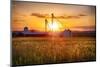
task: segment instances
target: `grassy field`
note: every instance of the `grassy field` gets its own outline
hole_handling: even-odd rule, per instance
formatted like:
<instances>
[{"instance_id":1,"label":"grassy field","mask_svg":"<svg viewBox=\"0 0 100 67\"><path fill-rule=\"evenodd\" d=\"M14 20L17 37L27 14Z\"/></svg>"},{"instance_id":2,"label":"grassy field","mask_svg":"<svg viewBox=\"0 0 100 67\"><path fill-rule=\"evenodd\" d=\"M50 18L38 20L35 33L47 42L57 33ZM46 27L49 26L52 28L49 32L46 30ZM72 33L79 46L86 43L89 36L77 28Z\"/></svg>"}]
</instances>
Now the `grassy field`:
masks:
<instances>
[{"instance_id":1,"label":"grassy field","mask_svg":"<svg viewBox=\"0 0 100 67\"><path fill-rule=\"evenodd\" d=\"M13 56L12 61L13 65L30 65L34 64L35 65L40 64L44 64L59 63L75 62L84 61L95 61L96 59L96 43L95 38L91 37L76 37L68 38L52 37L53 38L47 37L15 37L17 38L12 38L12 58Z\"/></svg>"}]
</instances>

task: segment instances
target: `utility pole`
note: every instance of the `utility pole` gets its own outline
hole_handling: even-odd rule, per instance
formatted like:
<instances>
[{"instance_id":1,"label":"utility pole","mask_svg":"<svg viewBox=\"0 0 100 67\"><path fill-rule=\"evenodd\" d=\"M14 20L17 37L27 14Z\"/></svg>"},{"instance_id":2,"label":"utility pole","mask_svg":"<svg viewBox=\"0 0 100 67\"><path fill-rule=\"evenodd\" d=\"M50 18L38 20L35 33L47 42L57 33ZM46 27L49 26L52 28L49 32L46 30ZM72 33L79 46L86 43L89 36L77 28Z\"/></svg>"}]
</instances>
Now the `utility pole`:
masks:
<instances>
[{"instance_id":1,"label":"utility pole","mask_svg":"<svg viewBox=\"0 0 100 67\"><path fill-rule=\"evenodd\" d=\"M45 32L47 32L47 26L48 22L46 18L45 20Z\"/></svg>"},{"instance_id":2,"label":"utility pole","mask_svg":"<svg viewBox=\"0 0 100 67\"><path fill-rule=\"evenodd\" d=\"M54 19L53 21L54 17L54 14L52 12L51 16L52 15L51 19L52 23L53 26ZM53 33L53 28L52 31Z\"/></svg>"}]
</instances>

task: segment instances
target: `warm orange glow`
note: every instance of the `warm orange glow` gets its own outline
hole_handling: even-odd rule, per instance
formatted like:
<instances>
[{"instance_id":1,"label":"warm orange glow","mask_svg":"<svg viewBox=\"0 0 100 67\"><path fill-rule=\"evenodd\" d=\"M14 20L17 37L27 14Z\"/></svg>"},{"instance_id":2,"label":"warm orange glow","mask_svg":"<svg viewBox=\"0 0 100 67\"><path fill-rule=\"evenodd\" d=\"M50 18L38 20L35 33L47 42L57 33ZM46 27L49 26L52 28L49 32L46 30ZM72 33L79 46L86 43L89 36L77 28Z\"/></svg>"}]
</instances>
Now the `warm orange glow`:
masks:
<instances>
[{"instance_id":1,"label":"warm orange glow","mask_svg":"<svg viewBox=\"0 0 100 67\"><path fill-rule=\"evenodd\" d=\"M60 24L57 22L52 22L54 23L50 22L48 25L48 29L51 31L56 32L54 31L59 31L60 29Z\"/></svg>"},{"instance_id":2,"label":"warm orange glow","mask_svg":"<svg viewBox=\"0 0 100 67\"><path fill-rule=\"evenodd\" d=\"M55 4L44 3L26 2L22 1L24 2L16 2L15 0L12 6L12 31L23 31L23 29L26 25L30 30L45 31L45 26L47 29L47 31L52 31L56 32L56 31L58 32L66 30L64 29L69 29L73 31L80 31L95 30L95 7L93 6L85 6L71 5ZM47 27L45 24L45 20L46 18L48 22L47 23ZM51 20L52 22L52 12L53 14L53 24L52 24Z\"/></svg>"}]
</instances>

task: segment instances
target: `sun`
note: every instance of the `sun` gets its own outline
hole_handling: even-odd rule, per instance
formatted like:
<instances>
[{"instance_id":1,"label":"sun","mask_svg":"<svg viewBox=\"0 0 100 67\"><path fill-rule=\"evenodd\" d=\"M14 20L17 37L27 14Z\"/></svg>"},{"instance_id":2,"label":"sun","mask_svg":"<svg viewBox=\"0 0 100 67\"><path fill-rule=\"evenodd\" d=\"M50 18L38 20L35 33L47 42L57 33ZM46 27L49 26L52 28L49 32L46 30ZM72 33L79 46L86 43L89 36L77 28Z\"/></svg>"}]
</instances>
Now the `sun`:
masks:
<instances>
[{"instance_id":1,"label":"sun","mask_svg":"<svg viewBox=\"0 0 100 67\"><path fill-rule=\"evenodd\" d=\"M58 22L52 22L54 23L50 22L48 25L49 32L50 31L55 32L60 30L60 26Z\"/></svg>"}]
</instances>

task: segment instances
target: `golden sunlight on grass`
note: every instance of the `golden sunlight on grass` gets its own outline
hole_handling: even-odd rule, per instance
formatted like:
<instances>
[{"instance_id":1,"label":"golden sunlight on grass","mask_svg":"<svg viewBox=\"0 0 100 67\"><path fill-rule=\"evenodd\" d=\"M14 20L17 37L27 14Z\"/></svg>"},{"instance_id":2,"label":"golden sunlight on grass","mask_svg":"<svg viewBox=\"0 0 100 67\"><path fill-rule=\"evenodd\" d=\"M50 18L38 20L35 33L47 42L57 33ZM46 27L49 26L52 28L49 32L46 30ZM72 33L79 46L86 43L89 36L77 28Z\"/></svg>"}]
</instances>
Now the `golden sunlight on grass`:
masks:
<instances>
[{"instance_id":1,"label":"golden sunlight on grass","mask_svg":"<svg viewBox=\"0 0 100 67\"><path fill-rule=\"evenodd\" d=\"M51 41L51 37L34 37L36 38L30 37L16 37L18 38L13 38L12 44L13 44L12 48L13 52L13 65L19 65L40 64L56 63L70 62L85 61L93 61L97 58L95 58L96 54L95 38L89 37L81 37L65 38L60 38L58 37L57 39L57 37L52 40Z\"/></svg>"}]
</instances>

